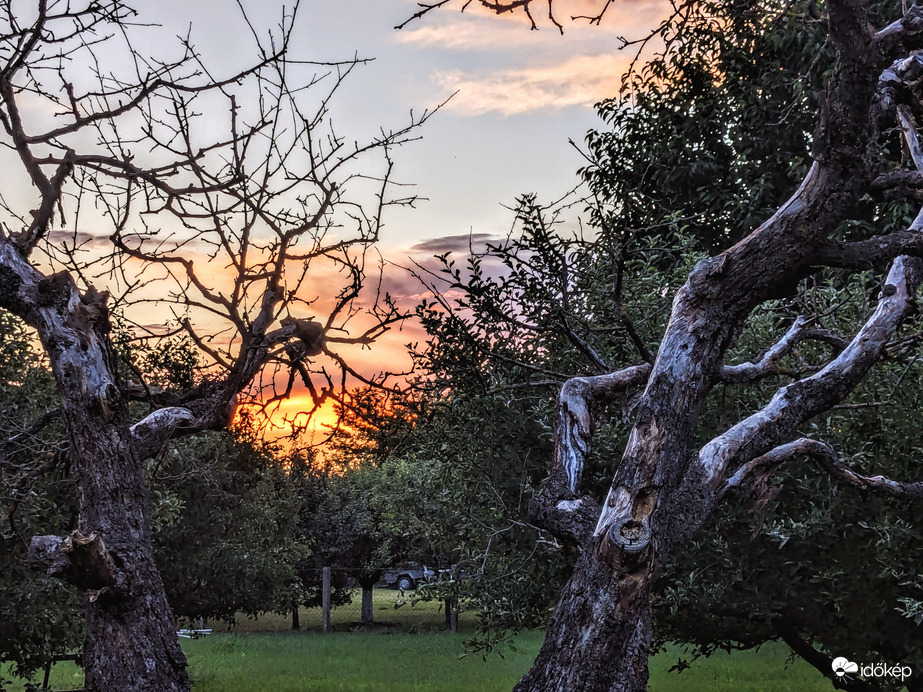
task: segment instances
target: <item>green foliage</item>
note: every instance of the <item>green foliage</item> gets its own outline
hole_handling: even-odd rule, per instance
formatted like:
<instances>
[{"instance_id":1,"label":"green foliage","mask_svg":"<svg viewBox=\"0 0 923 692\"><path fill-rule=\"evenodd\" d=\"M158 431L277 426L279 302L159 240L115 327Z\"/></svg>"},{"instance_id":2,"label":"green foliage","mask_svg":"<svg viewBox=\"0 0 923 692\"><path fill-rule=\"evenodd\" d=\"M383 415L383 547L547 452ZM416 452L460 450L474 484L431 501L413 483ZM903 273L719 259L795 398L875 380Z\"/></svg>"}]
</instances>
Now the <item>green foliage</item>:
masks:
<instances>
[{"instance_id":1,"label":"green foliage","mask_svg":"<svg viewBox=\"0 0 923 692\"><path fill-rule=\"evenodd\" d=\"M666 218L682 217L701 248L720 248L744 236L769 215L794 188L809 164L810 137L821 87L832 63L823 18L814 19L815 4L767 4L705 3L689 18L666 28L673 48L630 80L631 98L607 102L599 109L612 130L587 137L594 163L583 174L602 204L593 209L594 222L604 228L651 228ZM780 490L773 501L757 497L757 518L746 504L726 507L711 529L673 561L658 606L658 637L693 642L698 652L758 643L787 633L831 654L921 664L922 636L912 624L913 604L921 596L916 566L922 557L911 527L919 525L921 510L835 486L817 469L795 464L779 475ZM813 421L802 433L832 443L847 463L862 472L913 480L920 449L913 435L920 406L919 368L914 357L921 325L909 323L887 358L844 406ZM880 286L878 275L830 271L809 279L791 299L767 305L751 318L728 361L748 360L773 343L798 314L813 316L817 327L848 336L869 313ZM781 376L754 385L718 387L709 401L700 434L703 440L759 408L787 378ZM912 212L906 200L867 200L839 233L852 239L905 227ZM784 362L790 376L807 374L835 354L835 348L809 341ZM880 2L872 7L873 21L883 26L898 8ZM893 136L884 142L886 155L899 162L899 146Z\"/></svg>"},{"instance_id":2,"label":"green foliage","mask_svg":"<svg viewBox=\"0 0 923 692\"><path fill-rule=\"evenodd\" d=\"M261 449L245 430L235 433L215 433L179 442L151 464L152 510L155 554L174 614L190 618L211 618L232 621L238 613L250 615L269 610L284 612L289 609L297 587L296 565L305 556L306 548L297 538L301 499L285 468L267 449Z\"/></svg>"},{"instance_id":3,"label":"green foliage","mask_svg":"<svg viewBox=\"0 0 923 692\"><path fill-rule=\"evenodd\" d=\"M562 225L563 209L544 208L530 195L519 201L520 234L467 259L443 255L438 276L427 281L436 296L417 310L431 338L415 357L425 374L416 455L451 470L445 482L458 496L475 495L476 518L457 510L459 534L470 540L492 515L494 527L527 525L523 502L507 502L474 480L486 476L520 486L499 495L527 499L548 468L553 392L568 377L607 371L653 357L675 292L697 259L740 240L771 215L796 188L807 169L820 90L832 65L822 5L794 2L705 2L688 6L662 29L667 50L628 77L624 94L598 107L607 129L587 135L589 165L580 173L590 189L585 206L591 230L572 234ZM711 528L676 558L661 581L657 630L661 639L691 642L698 653L758 644L784 635L833 655L922 665L923 637L914 622L921 610L919 510L836 486L817 468L793 464L778 475L779 491L731 499ZM861 472L917 480L920 367L915 358L923 333L918 319L907 325L881 365L845 405L813 420L801 432L832 443L845 461ZM815 327L850 336L870 312L880 288L880 274L827 271L808 278L794 294L753 314L727 360L738 363L758 356L781 336L798 314L812 318ZM836 353L836 340L804 342L782 364L780 375L750 386L717 386L706 406L699 435L702 442L764 405L781 384L814 371ZM604 495L632 421L631 393L597 432L581 492ZM499 580L483 590L488 622L505 628L513 611L541 617L555 579L536 567L522 583L505 579L510 592L491 599ZM851 240L906 227L912 212L907 200L866 198L837 235ZM536 530L529 540L509 542L503 562L530 561L544 537ZM900 165L900 145L892 132L883 141L888 167ZM870 8L874 22L883 26L900 8L881 2ZM498 452L478 455L479 443ZM536 583L550 588L536 598ZM566 564L566 545L558 553Z\"/></svg>"},{"instance_id":4,"label":"green foliage","mask_svg":"<svg viewBox=\"0 0 923 692\"><path fill-rule=\"evenodd\" d=\"M207 379L199 361L199 351L186 332L161 336L145 334L143 329L134 328L118 313L113 316L114 326L111 339L113 347L118 356L119 375L123 380L139 384L147 395L161 395L166 392L177 397L188 393ZM139 330L144 335L138 336Z\"/></svg>"},{"instance_id":5,"label":"green foliage","mask_svg":"<svg viewBox=\"0 0 923 692\"><path fill-rule=\"evenodd\" d=\"M560 548L525 520L531 493L521 483L533 481L532 473L542 468L544 454L550 453L550 432L521 401L505 396L488 397L465 394L437 401L409 399L397 400L372 391L356 393L367 405L347 407L339 457L340 465L348 458L354 467L343 472L342 481L356 489L377 532L379 565L426 565L440 571L440 578L415 590L413 600L449 601L456 610L477 612L482 625L482 641L494 642L496 632L540 624L550 603L547 589L530 587L532 580L561 582L565 570ZM544 395L537 402L547 406Z\"/></svg>"},{"instance_id":6,"label":"green foliage","mask_svg":"<svg viewBox=\"0 0 923 692\"><path fill-rule=\"evenodd\" d=\"M613 248L611 235L603 233L592 239L561 233L555 210L543 209L532 196L524 196L517 209L522 233L463 261L440 256L441 268L432 284L437 296L417 310L430 338L415 358L426 375L417 384L419 417L412 433L390 463L408 464L430 478L417 501L422 535L436 533L465 578L452 582L452 594L461 598L462 607L476 609L483 617L479 643L491 647L517 630L543 623L577 553L529 522L529 501L546 476L552 453L552 433L556 389L569 377L594 374L648 356L668 317L670 299L702 252L678 222L656 232L631 236L631 250ZM611 480L611 465L629 431L631 400L598 433L581 490L600 494Z\"/></svg>"},{"instance_id":7,"label":"green foliage","mask_svg":"<svg viewBox=\"0 0 923 692\"><path fill-rule=\"evenodd\" d=\"M599 104L599 113L608 129L587 133L589 164L581 173L594 195L589 217L594 228L619 236L646 232L680 218L701 247L712 253L732 245L765 221L797 187L811 163L812 135L824 85L832 69L833 51L827 39L825 6L813 0L779 1L711 0L687 6L660 29L667 50L626 77L621 95ZM842 232L854 237L882 231L882 219L902 219L910 210L906 200L866 202ZM899 17L900 5L888 1L869 3L872 26L883 26ZM901 156L897 135L892 133L882 145L896 167Z\"/></svg>"},{"instance_id":8,"label":"green foliage","mask_svg":"<svg viewBox=\"0 0 923 692\"><path fill-rule=\"evenodd\" d=\"M378 550L375 527L365 504L357 497L355 490L334 465L296 453L286 459L290 481L297 491L301 504L295 529L296 540L308 549L295 566L300 585L292 601L310 608L322 605L322 571L324 567L334 568L331 575L331 601L333 605L343 605L351 602L353 581L347 569L369 566Z\"/></svg>"},{"instance_id":9,"label":"green foliage","mask_svg":"<svg viewBox=\"0 0 923 692\"><path fill-rule=\"evenodd\" d=\"M54 442L64 433L58 416L54 415L54 384L41 357L34 348L34 338L17 319L0 310L0 661L11 661L19 673L28 673L42 666L51 655L68 652L78 648L83 636L83 622L78 614L76 594L57 580L35 572L25 562L29 539L36 534L55 533L66 534L73 526L76 510L72 484L67 477L66 463Z\"/></svg>"},{"instance_id":10,"label":"green foliage","mask_svg":"<svg viewBox=\"0 0 923 692\"><path fill-rule=\"evenodd\" d=\"M902 662L917 668L923 663L923 637L913 618L913 603L923 597L919 575L923 549L918 540L923 508L857 491L831 482L822 470L806 464L791 464L760 497L732 497L711 529L678 557L665 580L659 611L661 640L678 639L693 643L701 654L743 643L751 645L792 632L831 655L848 655L861 660ZM923 370L916 355L923 322L917 315L904 325L885 361L877 366L848 401L805 425L801 434L830 442L848 465L861 473L911 480L918 478L919 440L914 433L923 401L920 393ZM788 302L768 306L752 318L737 350L742 352L768 340L792 315L818 313L816 324L835 333L851 334L870 311L878 289L868 274L857 274L848 282L835 275L813 283ZM709 403L702 435L707 436L757 409L786 378L781 376L753 385L720 388ZM782 362L791 374L806 374L836 353L831 347L808 342Z\"/></svg>"},{"instance_id":11,"label":"green foliage","mask_svg":"<svg viewBox=\"0 0 923 692\"><path fill-rule=\"evenodd\" d=\"M158 560L176 615L233 619L236 614L288 608L298 581L293 567L305 554L296 529L302 502L284 467L243 428L236 435L221 433L179 442L148 463L151 521ZM29 541L33 535L68 535L76 523L76 497L67 462L65 429L55 408L55 387L45 361L34 348L34 337L11 315L0 311L0 661L9 662L22 675L40 668L52 656L80 650L85 630L76 592L59 581L33 571L25 561ZM149 385L180 391L188 384L192 366L188 346L178 342L157 352L133 347L137 363L162 368L161 374L139 371Z\"/></svg>"}]
</instances>

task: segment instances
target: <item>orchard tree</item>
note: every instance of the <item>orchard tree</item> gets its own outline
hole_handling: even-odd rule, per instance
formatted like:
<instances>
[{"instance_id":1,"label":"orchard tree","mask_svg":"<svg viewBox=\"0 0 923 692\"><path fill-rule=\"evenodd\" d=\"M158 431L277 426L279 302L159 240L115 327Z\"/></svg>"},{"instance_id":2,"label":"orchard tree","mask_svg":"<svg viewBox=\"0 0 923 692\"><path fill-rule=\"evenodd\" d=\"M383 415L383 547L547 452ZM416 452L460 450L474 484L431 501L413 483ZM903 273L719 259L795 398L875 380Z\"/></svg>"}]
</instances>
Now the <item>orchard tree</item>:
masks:
<instances>
[{"instance_id":1,"label":"orchard tree","mask_svg":"<svg viewBox=\"0 0 923 692\"><path fill-rule=\"evenodd\" d=\"M890 354L901 324L912 313L923 266L923 214L912 215L901 228L891 224L881 199L916 200L923 175L923 156L914 121L923 114L919 97L920 56L915 52L923 40L923 9L892 6L872 14L863 0L833 0L824 6L768 3L685 3L663 31L668 51L681 51L695 32L745 19L766 34L801 10L806 23L822 11L827 41L815 49L822 66L823 98L817 99L810 138L795 121L791 137L810 140L811 154L799 183L758 222L738 235L729 234L715 190L736 181L699 178L685 201L712 211L712 245L728 248L696 263L676 293L656 350L621 323L636 347L637 363L620 368L578 337L562 308L555 323L561 336L574 342L594 366L586 374L566 380L558 394L553 458L549 476L530 504L532 521L580 549L575 568L552 615L540 654L516 690L645 690L647 684L656 579L727 503L739 502L741 489L766 502L771 474L796 459L804 460L839 484L911 504L923 497L923 483L856 471L842 460L850 451L833 448L822 435L804 436L802 425L849 398L875 364ZM795 295L800 283L826 269L846 274L884 268L877 299L849 337L838 344L803 317L796 317L743 363L730 361L759 311ZM603 500L586 493L584 477L596 429L605 420L609 406L638 390L628 407L632 427ZM760 385L786 374L753 412L747 411L706 436L709 397L727 383ZM736 85L707 51L700 69L684 74L729 98ZM710 120L716 154L734 155L735 136L745 131L740 115ZM823 360L799 371L781 369L780 359L819 340L835 347ZM549 289L563 309L568 306L571 266L562 261ZM531 0L481 1L496 12L530 10ZM669 88L665 73L651 70L642 86ZM619 214L635 204L630 188L613 201ZM698 111L676 107L676 120L702 118ZM627 224L621 231L629 236L640 229ZM419 15L449 2L423 6ZM814 97L794 98L791 109ZM598 22L610 3L601 3ZM616 254L613 276L620 276ZM658 174L671 175L667 165Z\"/></svg>"},{"instance_id":2,"label":"orchard tree","mask_svg":"<svg viewBox=\"0 0 923 692\"><path fill-rule=\"evenodd\" d=\"M464 387L478 381L480 372L456 372L457 379L449 383L421 358L425 371L419 382L402 396L373 389L353 391L342 414L343 425L327 449L327 462L338 458L355 466L345 474L377 530L378 564L396 566L406 563L433 567L439 576L418 586L414 598L444 601L447 628L457 629L459 609L478 611L481 625L477 641L493 643L496 632L541 624L548 605L547 588L536 588L532 579L547 552L534 550L536 531L523 520L529 497L522 489L520 472L544 455L536 447L536 438L542 434L542 424L526 413L520 414L499 397L464 396ZM446 352L464 359L465 349L456 339L439 338ZM453 388L452 400L420 394L426 387ZM471 420L477 420L479 436L470 436ZM361 542L353 540L352 554L361 556ZM321 517L335 517L337 513L324 511ZM531 603L533 595L541 602L536 607ZM345 529L334 532L349 537Z\"/></svg>"},{"instance_id":3,"label":"orchard tree","mask_svg":"<svg viewBox=\"0 0 923 692\"><path fill-rule=\"evenodd\" d=\"M0 304L36 331L57 385L58 416L67 427L66 462L77 488L78 518L69 536L33 536L29 554L32 565L77 587L86 617L87 638L83 654L87 690L186 690L190 682L151 545L149 498L143 474L143 460L160 455L172 438L228 426L239 404L269 404L301 386L317 406L344 386L349 368L341 346L369 343L402 316L386 298L363 309L356 303L365 273L363 251L377 239L384 208L407 200L391 196L391 149L411 138L422 117L364 144L343 139L329 121L328 100L357 62L313 64L289 56L295 8L273 8L275 27L264 32L249 16L240 19L255 53L251 66L233 71L210 66L185 38L170 55L151 56L135 48L156 29L122 0L42 0L30 5L6 1L0 4L0 110L4 174L0 236ZM116 302L135 323L137 337L164 335L166 323L178 323L209 363L192 390L176 397L139 378L121 378L111 339L110 307Z\"/></svg>"},{"instance_id":4,"label":"orchard tree","mask_svg":"<svg viewBox=\"0 0 923 692\"><path fill-rule=\"evenodd\" d=\"M153 498L152 526L155 555L174 615L192 619L220 619L232 624L238 614L253 616L265 612L288 613L298 582L294 570L307 549L297 541L297 526L301 502L297 488L276 456L257 439L252 428L236 423L233 431L215 432L176 442L157 462L150 482Z\"/></svg>"},{"instance_id":5,"label":"orchard tree","mask_svg":"<svg viewBox=\"0 0 923 692\"><path fill-rule=\"evenodd\" d=\"M317 469L308 483L308 492L303 495L307 505L301 515L309 517L302 528L311 551L310 561L314 574L314 579L304 579L309 587L316 586L323 567L331 567L341 587L357 582L362 590L360 618L363 625L374 624L373 587L380 579L385 567L391 563L391 538L381 525L379 518L370 506L370 493L374 492L368 472L363 469L347 469L343 472ZM352 595L344 591L344 598L337 605L347 602Z\"/></svg>"}]
</instances>

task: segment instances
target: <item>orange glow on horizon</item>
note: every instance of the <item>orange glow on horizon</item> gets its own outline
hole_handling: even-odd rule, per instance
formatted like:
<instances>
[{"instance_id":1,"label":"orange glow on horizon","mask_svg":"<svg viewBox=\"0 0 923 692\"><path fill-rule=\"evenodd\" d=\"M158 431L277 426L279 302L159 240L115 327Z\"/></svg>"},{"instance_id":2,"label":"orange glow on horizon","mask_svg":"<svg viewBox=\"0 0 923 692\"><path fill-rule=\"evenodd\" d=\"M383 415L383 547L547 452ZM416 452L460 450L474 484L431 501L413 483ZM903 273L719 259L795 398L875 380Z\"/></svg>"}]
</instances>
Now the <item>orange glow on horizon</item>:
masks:
<instances>
[{"instance_id":1,"label":"orange glow on horizon","mask_svg":"<svg viewBox=\"0 0 923 692\"><path fill-rule=\"evenodd\" d=\"M310 445L323 443L337 425L338 417L335 409L336 403L329 399L311 413L315 403L307 392L294 395L265 407L258 404L242 404L234 418L239 420L240 413L246 411L262 428L264 437L269 441L273 441L291 437L300 431L305 437L305 442Z\"/></svg>"}]
</instances>

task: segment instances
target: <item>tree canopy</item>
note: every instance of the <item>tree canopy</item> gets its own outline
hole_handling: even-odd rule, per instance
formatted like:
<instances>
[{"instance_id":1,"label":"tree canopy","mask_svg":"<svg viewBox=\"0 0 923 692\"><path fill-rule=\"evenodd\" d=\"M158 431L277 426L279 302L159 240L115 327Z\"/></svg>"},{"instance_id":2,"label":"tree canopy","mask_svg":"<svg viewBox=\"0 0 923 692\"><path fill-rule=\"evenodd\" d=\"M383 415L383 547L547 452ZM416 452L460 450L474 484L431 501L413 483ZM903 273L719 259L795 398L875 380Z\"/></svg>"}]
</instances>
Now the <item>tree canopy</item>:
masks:
<instances>
[{"instance_id":1,"label":"tree canopy","mask_svg":"<svg viewBox=\"0 0 923 692\"><path fill-rule=\"evenodd\" d=\"M459 400L471 393L527 409L555 440L550 475L533 490L527 522L577 548L575 573L561 595L539 660L517 689L644 689L647 653L668 638L696 643L700 653L781 638L831 679L837 655L919 663L917 544L900 542L917 534L919 489L915 469L919 323L911 301L917 290L919 176L915 119L921 112L914 85L919 11L887 3L683 3L657 33L666 49L627 76L623 93L598 107L609 129L588 134L586 229L575 232L529 195L520 202L521 234L465 261L445 256L440 276L424 276L437 298L420 308L432 338L420 359L434 375L431 390ZM447 465L462 464L463 451L449 450ZM530 5L513 1L492 7L503 12ZM858 689L868 682L837 680ZM653 598L656 626L647 619Z\"/></svg>"}]
</instances>

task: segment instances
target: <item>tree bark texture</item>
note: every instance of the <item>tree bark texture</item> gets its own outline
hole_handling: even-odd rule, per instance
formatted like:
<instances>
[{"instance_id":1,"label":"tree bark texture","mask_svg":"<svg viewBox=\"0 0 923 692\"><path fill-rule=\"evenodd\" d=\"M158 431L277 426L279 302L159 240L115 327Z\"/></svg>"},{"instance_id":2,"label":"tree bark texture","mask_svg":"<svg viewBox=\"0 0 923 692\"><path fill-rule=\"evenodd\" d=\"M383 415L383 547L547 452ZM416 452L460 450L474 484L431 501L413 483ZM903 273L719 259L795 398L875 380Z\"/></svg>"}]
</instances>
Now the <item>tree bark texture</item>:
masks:
<instances>
[{"instance_id":1,"label":"tree bark texture","mask_svg":"<svg viewBox=\"0 0 923 692\"><path fill-rule=\"evenodd\" d=\"M896 88L917 58L894 62L907 47L919 42L921 9L913 7L905 19L876 34L869 29L864 2L857 0L837 0L829 5L830 36L838 57L815 133L815 160L800 187L777 212L744 240L717 256L698 263L675 298L671 315L653 366L635 366L612 374L569 380L559 395L555 456L550 477L529 508L534 521L581 547L580 557L550 621L543 646L531 670L516 687L516 692L643 692L647 688L652 620L652 584L666 562L708 519L729 488L778 463L788 450L770 454L796 437L799 424L846 398L877 359L910 307L921 276L922 218L904 232L850 244L830 239L877 176L880 126L896 121ZM739 382L755 379L798 339L807 337L800 319L762 359L745 367L722 363L752 310L763 302L790 294L800 280L824 266L866 268L883 260L894 260L875 312L837 358L815 374L781 388L766 406L697 450L691 447L703 404L712 386L724 378ZM580 476L602 408L632 386L644 386L632 430L604 504L579 494ZM854 484L912 494L916 488L839 472L839 476Z\"/></svg>"},{"instance_id":2,"label":"tree bark texture","mask_svg":"<svg viewBox=\"0 0 923 692\"><path fill-rule=\"evenodd\" d=\"M76 530L67 538L35 537L30 548L30 560L36 566L78 587L86 616L88 635L84 652L87 690L113 692L147 690L169 692L189 689L185 657L180 649L171 610L154 560L148 521L148 500L141 463L133 445L127 407L116 384L114 359L107 338L109 327L105 294L81 295L68 274L43 276L23 259L9 243L0 243L0 263L3 289L2 302L35 327L50 360L68 430L68 456L78 491L79 511Z\"/></svg>"},{"instance_id":3,"label":"tree bark texture","mask_svg":"<svg viewBox=\"0 0 923 692\"><path fill-rule=\"evenodd\" d=\"M373 593L372 588L363 588L362 590L361 613L361 624L366 625L370 625L374 624L374 616Z\"/></svg>"}]
</instances>

